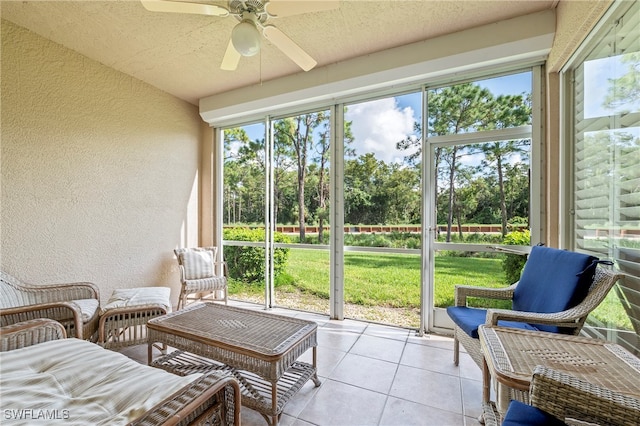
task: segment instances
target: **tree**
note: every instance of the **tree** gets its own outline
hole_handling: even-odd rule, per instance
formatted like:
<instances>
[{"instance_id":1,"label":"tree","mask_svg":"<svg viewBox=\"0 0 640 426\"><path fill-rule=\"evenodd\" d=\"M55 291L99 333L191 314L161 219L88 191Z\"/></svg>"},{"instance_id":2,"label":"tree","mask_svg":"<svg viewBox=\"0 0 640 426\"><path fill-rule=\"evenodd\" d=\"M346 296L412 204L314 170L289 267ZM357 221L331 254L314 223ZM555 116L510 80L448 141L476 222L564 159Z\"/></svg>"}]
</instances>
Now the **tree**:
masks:
<instances>
[{"instance_id":1,"label":"tree","mask_svg":"<svg viewBox=\"0 0 640 426\"><path fill-rule=\"evenodd\" d=\"M508 201L506 208L510 223L514 221L519 221L519 224L528 224L530 215L529 202L529 192L530 187L529 168L528 164L522 163L515 163L514 165L507 164L505 168L505 174L506 178L505 189L506 198Z\"/></svg>"},{"instance_id":2,"label":"tree","mask_svg":"<svg viewBox=\"0 0 640 426\"><path fill-rule=\"evenodd\" d=\"M603 103L604 107L611 110L622 112L638 111L640 107L640 52L634 52L626 53L620 56L620 61L628 66L628 72L617 78L608 79L609 83L606 96Z\"/></svg>"},{"instance_id":3,"label":"tree","mask_svg":"<svg viewBox=\"0 0 640 426\"><path fill-rule=\"evenodd\" d=\"M304 114L279 120L274 123L274 135L276 144L281 144L285 147L291 147L294 155L297 173L297 187L299 238L302 243L305 239L306 214L305 197L305 187L310 153L313 148L314 137L316 137L315 130L328 120L328 113L322 112Z\"/></svg>"},{"instance_id":4,"label":"tree","mask_svg":"<svg viewBox=\"0 0 640 426\"><path fill-rule=\"evenodd\" d=\"M272 161L273 169L274 217L277 223L292 223L294 211L292 204L296 198L295 191L291 190L295 178L291 176L291 171L296 169L292 147L288 144L280 143L276 140L273 147L273 157Z\"/></svg>"},{"instance_id":5,"label":"tree","mask_svg":"<svg viewBox=\"0 0 640 426\"><path fill-rule=\"evenodd\" d=\"M476 168L469 166L461 166L458 170L455 177L456 185L457 188L453 202L453 211L458 229L458 235L460 240L463 241L463 232L462 225L466 222L469 212L473 210L477 204L477 195L468 189L473 188L473 178L475 174Z\"/></svg>"},{"instance_id":6,"label":"tree","mask_svg":"<svg viewBox=\"0 0 640 426\"><path fill-rule=\"evenodd\" d=\"M506 236L508 229L508 219L504 172L508 162L516 156L520 157L519 161L528 159L528 149L530 144L528 140L504 140L475 145L475 148L484 154L482 164L485 170L493 170L497 173L498 189L500 197L501 227L502 237ZM481 130L489 130L500 129L524 125L530 122L531 112L531 103L529 97L525 98L521 95L498 96L495 100L488 100L481 126Z\"/></svg>"},{"instance_id":7,"label":"tree","mask_svg":"<svg viewBox=\"0 0 640 426\"><path fill-rule=\"evenodd\" d=\"M320 134L319 142L316 146L317 152L320 156L316 160L319 166L317 184L318 216L318 241L321 245L323 243L324 221L327 217L327 204L326 202L329 195L328 178L327 173L329 157L330 141L328 126Z\"/></svg>"},{"instance_id":8,"label":"tree","mask_svg":"<svg viewBox=\"0 0 640 426\"><path fill-rule=\"evenodd\" d=\"M420 223L421 202L420 171L414 167L409 167L397 163L393 163L388 167L389 175L384 178L382 186L382 197L388 201L388 205L383 219L383 223L388 224L403 224Z\"/></svg>"},{"instance_id":9,"label":"tree","mask_svg":"<svg viewBox=\"0 0 640 426\"><path fill-rule=\"evenodd\" d=\"M491 92L474 84L468 83L433 90L429 99L429 136L465 133L476 130L481 123L483 109L492 97ZM456 172L458 171L460 158L468 153L465 147L454 146L443 148L439 154L440 161L448 165L447 172L448 199L447 212L447 228L446 241L451 242L451 232L454 215L454 211ZM435 167L440 167L440 163Z\"/></svg>"},{"instance_id":10,"label":"tree","mask_svg":"<svg viewBox=\"0 0 640 426\"><path fill-rule=\"evenodd\" d=\"M375 194L374 179L379 165L373 153L367 153L356 158L345 162L344 184L345 212L345 222L353 224L365 223L369 223L372 215L371 211L374 207L373 198Z\"/></svg>"},{"instance_id":11,"label":"tree","mask_svg":"<svg viewBox=\"0 0 640 426\"><path fill-rule=\"evenodd\" d=\"M327 202L330 194L329 187L328 168L330 156L330 128L328 120L323 123L323 129L318 132L318 141L315 146L315 151L318 156L313 159L317 166L317 175L318 175L316 188L318 208L316 209L318 222L318 242L322 244L324 236L324 221L328 219L329 213ZM354 139L351 129L351 122L346 121L344 127L344 143L345 157L353 156L353 149L349 147Z\"/></svg>"},{"instance_id":12,"label":"tree","mask_svg":"<svg viewBox=\"0 0 640 426\"><path fill-rule=\"evenodd\" d=\"M442 146L435 149L434 177L436 182L437 206L436 213L438 220L446 221L447 227L446 242L451 241L451 231L454 218L460 226L468 212L475 211L485 220L493 216L494 204L481 206L476 202L480 194L465 190L465 198L457 193L462 187L472 184L476 179L470 169L461 165L464 157L482 154L484 158L478 171L485 171L489 175L496 174L495 186L498 196L495 210L500 212L498 219L502 224L502 234L506 234L509 214L507 206L509 202L506 189L505 174L506 170L516 170L510 162L526 160L528 153L529 140L517 140L513 141L498 141L473 145L464 145ZM428 91L429 103L428 136L441 136L499 129L518 126L530 123L531 113L531 99L522 95L511 95L494 97L490 91L472 83L468 83ZM404 159L409 164L415 163L421 157L422 130L419 124L415 123L414 128L419 138L408 138L397 143L397 149L415 150ZM474 219L473 214L467 221L485 223ZM442 217L440 210L446 211L446 217ZM440 186L446 187L445 191L440 191Z\"/></svg>"},{"instance_id":13,"label":"tree","mask_svg":"<svg viewBox=\"0 0 640 426\"><path fill-rule=\"evenodd\" d=\"M227 219L227 223L238 223L263 222L264 196L256 193L255 189L260 186L260 181L264 174L265 167L264 156L264 139L252 140L243 128L235 128L224 131L225 157L225 181L224 185Z\"/></svg>"}]
</instances>

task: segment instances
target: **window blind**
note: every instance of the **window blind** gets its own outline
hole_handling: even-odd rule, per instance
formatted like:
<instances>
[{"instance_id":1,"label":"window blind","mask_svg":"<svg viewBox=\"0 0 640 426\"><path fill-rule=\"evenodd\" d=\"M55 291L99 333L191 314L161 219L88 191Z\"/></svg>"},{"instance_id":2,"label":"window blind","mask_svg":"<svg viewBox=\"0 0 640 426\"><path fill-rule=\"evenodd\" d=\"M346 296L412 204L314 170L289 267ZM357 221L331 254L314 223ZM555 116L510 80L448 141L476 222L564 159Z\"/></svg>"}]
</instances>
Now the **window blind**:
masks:
<instances>
[{"instance_id":1,"label":"window blind","mask_svg":"<svg viewBox=\"0 0 640 426\"><path fill-rule=\"evenodd\" d=\"M595 336L617 341L638 353L640 328L640 2L619 2L622 4L601 28L601 34L592 39L589 54L573 68L573 190L573 230L575 249L613 260L617 268L626 274L600 308L589 318L587 332ZM627 314L621 318L615 318L616 312Z\"/></svg>"}]
</instances>

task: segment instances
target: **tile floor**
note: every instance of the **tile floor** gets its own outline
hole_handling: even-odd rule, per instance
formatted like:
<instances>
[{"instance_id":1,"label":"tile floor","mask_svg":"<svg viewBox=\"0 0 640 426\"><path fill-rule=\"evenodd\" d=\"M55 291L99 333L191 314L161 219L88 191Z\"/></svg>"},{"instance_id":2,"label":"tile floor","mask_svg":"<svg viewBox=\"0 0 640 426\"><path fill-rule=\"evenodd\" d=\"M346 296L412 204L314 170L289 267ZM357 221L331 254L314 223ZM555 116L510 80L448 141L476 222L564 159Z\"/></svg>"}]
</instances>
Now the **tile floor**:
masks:
<instances>
[{"instance_id":1,"label":"tile floor","mask_svg":"<svg viewBox=\"0 0 640 426\"><path fill-rule=\"evenodd\" d=\"M323 385L316 388L310 380L285 407L280 424L286 426L324 425L329 426L403 425L479 425L477 419L481 411L481 371L466 353L461 353L460 367L453 365L453 346L451 337L432 335L419 337L411 330L352 320L336 321L320 315L283 309L274 309L270 312L312 320L318 322L318 373ZM243 407L241 421L246 426L265 426L266 422L257 412ZM121 350L127 355L146 363L146 345ZM261 310L261 306L233 301L229 304ZM311 350L301 357L305 362L311 362Z\"/></svg>"}]
</instances>

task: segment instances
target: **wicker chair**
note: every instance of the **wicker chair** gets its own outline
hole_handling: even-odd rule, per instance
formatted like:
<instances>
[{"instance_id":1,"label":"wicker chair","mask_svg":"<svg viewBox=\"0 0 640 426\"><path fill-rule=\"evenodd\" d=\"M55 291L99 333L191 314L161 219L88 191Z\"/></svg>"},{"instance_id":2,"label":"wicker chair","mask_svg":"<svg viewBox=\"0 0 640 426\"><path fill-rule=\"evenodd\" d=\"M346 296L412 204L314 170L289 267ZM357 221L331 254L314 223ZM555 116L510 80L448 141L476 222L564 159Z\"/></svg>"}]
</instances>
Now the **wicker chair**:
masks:
<instances>
[{"instance_id":1,"label":"wicker chair","mask_svg":"<svg viewBox=\"0 0 640 426\"><path fill-rule=\"evenodd\" d=\"M38 318L49 318L60 322L65 328L67 335L96 342L99 317L99 290L94 284L86 282L42 285L28 285L0 270L0 326L6 326L25 321Z\"/></svg>"},{"instance_id":2,"label":"wicker chair","mask_svg":"<svg viewBox=\"0 0 640 426\"><path fill-rule=\"evenodd\" d=\"M227 268L225 262L216 262L217 247L198 247L196 248L183 248L175 249L174 252L177 258L180 270L180 280L182 285L177 307L178 310L185 307L188 301L201 300L204 293L214 293L221 290L224 294L223 302L227 303ZM192 294L198 294L199 297L188 297Z\"/></svg>"},{"instance_id":3,"label":"wicker chair","mask_svg":"<svg viewBox=\"0 0 640 426\"><path fill-rule=\"evenodd\" d=\"M534 246L526 263L520 281L506 288L485 288L469 286L455 286L455 306L447 308L447 312L454 322L454 364L459 365L459 345L462 344L477 365L482 369L483 356L476 328L481 324L496 325L576 335L580 332L589 313L599 305L613 286L623 275L599 265L597 258L577 253L540 246ZM479 309L466 306L468 297L513 300L513 310L503 309Z\"/></svg>"},{"instance_id":4,"label":"wicker chair","mask_svg":"<svg viewBox=\"0 0 640 426\"><path fill-rule=\"evenodd\" d=\"M534 371L530 389L530 406L518 401L512 401L502 420L494 404L490 403L484 407L484 415L485 426L521 424L519 420L524 419L532 425L532 419L539 418L540 424L549 425L557 421L569 424L598 424L620 426L638 424L640 417L640 399L612 391L595 384L578 379L572 375L542 366L537 366Z\"/></svg>"}]
</instances>

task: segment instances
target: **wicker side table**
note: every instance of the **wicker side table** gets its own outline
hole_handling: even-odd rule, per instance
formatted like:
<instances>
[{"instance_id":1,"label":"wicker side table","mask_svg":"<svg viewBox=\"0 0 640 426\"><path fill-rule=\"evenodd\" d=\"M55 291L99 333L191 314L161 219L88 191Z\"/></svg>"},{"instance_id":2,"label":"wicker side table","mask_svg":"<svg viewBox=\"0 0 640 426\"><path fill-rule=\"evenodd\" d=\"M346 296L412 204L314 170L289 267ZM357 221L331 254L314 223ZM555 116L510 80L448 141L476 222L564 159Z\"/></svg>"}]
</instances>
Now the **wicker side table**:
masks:
<instances>
[{"instance_id":1,"label":"wicker side table","mask_svg":"<svg viewBox=\"0 0 640 426\"><path fill-rule=\"evenodd\" d=\"M603 340L574 336L493 326L479 326L479 336L484 355L483 378L483 406L491 408L489 399L491 378L495 380L497 411L500 417L504 415L510 400L515 399L529 403L529 389L533 372L536 366L540 365L552 368L613 391L640 398L640 360L620 346Z\"/></svg>"}]
</instances>

